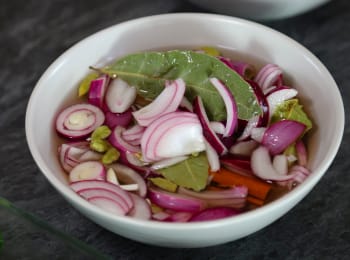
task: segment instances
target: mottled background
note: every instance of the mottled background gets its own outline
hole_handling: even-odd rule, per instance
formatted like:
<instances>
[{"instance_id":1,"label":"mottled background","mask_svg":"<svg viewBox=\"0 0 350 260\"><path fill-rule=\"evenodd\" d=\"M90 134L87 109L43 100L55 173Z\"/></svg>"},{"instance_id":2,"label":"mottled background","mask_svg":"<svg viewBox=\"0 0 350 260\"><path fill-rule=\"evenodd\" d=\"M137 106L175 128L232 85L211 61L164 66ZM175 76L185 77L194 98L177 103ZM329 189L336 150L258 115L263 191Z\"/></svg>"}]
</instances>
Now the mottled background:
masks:
<instances>
[{"instance_id":1,"label":"mottled background","mask_svg":"<svg viewBox=\"0 0 350 260\"><path fill-rule=\"evenodd\" d=\"M50 185L38 170L29 152L25 137L24 122L26 106L31 92L36 82L48 66L64 51L83 38L103 28L130 19L155 14L177 12L209 12L185 1L167 0L146 1L142 0L109 0L105 1L83 0L72 1L64 0L14 0L10 1L0 0L0 172L0 195L6 197L18 206L39 216L53 226L81 240L105 254L117 259L289 259L350 259L350 144L349 117L347 116L343 142L337 157L325 176L310 194L297 206L286 215L263 230L237 241L218 246L200 249L178 249L158 248L134 242L109 232L89 221L69 205ZM350 98L350 2L346 0L335 0L309 13L280 21L264 23L288 35L310 49L326 66L337 81L344 100L345 110L349 112ZM20 242L29 238L24 228L15 224L7 224L5 233L11 235L7 241L18 241L16 247L23 259L40 259L41 254L54 259L66 256L65 249L54 240L45 244L45 239L39 232L35 238L44 246L31 249L30 244ZM11 258L9 254L3 258Z\"/></svg>"}]
</instances>

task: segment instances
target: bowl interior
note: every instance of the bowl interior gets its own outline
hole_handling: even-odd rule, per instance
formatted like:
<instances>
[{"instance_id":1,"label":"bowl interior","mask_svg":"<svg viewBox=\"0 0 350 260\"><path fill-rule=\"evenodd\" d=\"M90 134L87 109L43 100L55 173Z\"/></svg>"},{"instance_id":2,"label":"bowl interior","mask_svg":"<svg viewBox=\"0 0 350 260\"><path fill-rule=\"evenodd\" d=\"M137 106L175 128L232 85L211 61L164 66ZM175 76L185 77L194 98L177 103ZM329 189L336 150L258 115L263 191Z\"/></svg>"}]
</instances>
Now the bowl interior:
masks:
<instances>
[{"instance_id":1,"label":"bowl interior","mask_svg":"<svg viewBox=\"0 0 350 260\"><path fill-rule=\"evenodd\" d=\"M310 168L313 173L307 181L296 190L287 195L293 203L285 207L281 207L283 199L276 200L276 205L266 206L256 211L275 211L271 218L261 222L260 228L282 215L301 199L316 183L328 168L338 149L342 135L344 124L344 114L342 102L338 89L333 79L327 70L314 55L289 38L275 31L260 25L243 20L224 16L201 14L174 14L142 18L114 26L97 33L78 43L58 58L47 70L37 84L33 92L27 109L26 126L26 133L29 146L35 160L43 173L58 191L88 216L104 226L107 216L110 224L114 221L125 221L118 217L114 218L91 207L71 191L68 186L66 177L59 164L57 156L57 140L54 124L55 117L58 111L66 105L74 100L77 92L77 84L89 72L88 67L92 65L99 66L123 55L144 50L181 48L185 49L197 46L216 46L238 57L243 57L259 66L263 63L276 63L283 69L291 85L299 90L301 98L306 109L312 117L315 127L309 139L310 157ZM240 236L253 232L257 229L241 232ZM228 241L234 238L229 234L224 238ZM152 227L153 223L142 223L146 226ZM135 238L131 234L127 237Z\"/></svg>"}]
</instances>

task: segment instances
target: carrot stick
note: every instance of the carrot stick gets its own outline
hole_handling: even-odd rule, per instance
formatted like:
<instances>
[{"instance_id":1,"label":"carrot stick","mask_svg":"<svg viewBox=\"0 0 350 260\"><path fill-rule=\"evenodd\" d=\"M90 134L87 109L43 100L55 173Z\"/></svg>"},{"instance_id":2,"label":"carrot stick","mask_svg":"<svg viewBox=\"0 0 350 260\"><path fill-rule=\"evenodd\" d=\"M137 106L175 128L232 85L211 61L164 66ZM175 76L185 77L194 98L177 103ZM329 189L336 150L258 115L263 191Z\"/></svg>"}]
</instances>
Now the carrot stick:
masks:
<instances>
[{"instance_id":1,"label":"carrot stick","mask_svg":"<svg viewBox=\"0 0 350 260\"><path fill-rule=\"evenodd\" d=\"M259 206L262 206L264 204L264 200L259 199L249 195L247 197L247 201L252 204Z\"/></svg>"},{"instance_id":2,"label":"carrot stick","mask_svg":"<svg viewBox=\"0 0 350 260\"><path fill-rule=\"evenodd\" d=\"M271 185L258 179L254 177L246 176L230 171L222 167L219 171L215 172L209 172L212 176L212 181L220 185L221 186L225 186L242 185L247 187L248 189L248 194L257 198L261 200L265 200L267 195L271 189Z\"/></svg>"}]
</instances>

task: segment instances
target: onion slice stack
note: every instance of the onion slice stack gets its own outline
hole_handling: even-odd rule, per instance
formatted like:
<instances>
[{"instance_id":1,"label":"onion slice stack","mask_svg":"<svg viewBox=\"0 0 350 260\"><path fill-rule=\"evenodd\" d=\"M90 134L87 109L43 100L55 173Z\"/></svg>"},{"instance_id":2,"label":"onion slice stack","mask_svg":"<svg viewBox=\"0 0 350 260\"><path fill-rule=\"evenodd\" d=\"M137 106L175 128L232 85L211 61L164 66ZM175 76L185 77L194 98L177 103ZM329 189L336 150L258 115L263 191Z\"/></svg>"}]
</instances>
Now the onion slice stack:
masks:
<instances>
[{"instance_id":1,"label":"onion slice stack","mask_svg":"<svg viewBox=\"0 0 350 260\"><path fill-rule=\"evenodd\" d=\"M202 100L200 96L197 96L194 101L194 112L197 114L201 124L203 128L203 134L206 139L219 155L222 155L228 152L226 147L219 138L214 131L211 126L204 107Z\"/></svg>"},{"instance_id":2,"label":"onion slice stack","mask_svg":"<svg viewBox=\"0 0 350 260\"><path fill-rule=\"evenodd\" d=\"M271 158L269 152L267 148L263 146L261 146L255 150L252 154L251 159L251 165L253 173L258 177L265 180L276 181L288 181L293 179L295 175L283 175L278 172L274 167L271 161Z\"/></svg>"},{"instance_id":3,"label":"onion slice stack","mask_svg":"<svg viewBox=\"0 0 350 260\"><path fill-rule=\"evenodd\" d=\"M231 136L233 133L236 127L238 118L237 115L237 106L235 102L234 98L230 90L220 81L216 78L210 78L210 81L219 93L224 101L227 115L226 124L225 130L223 134L223 137Z\"/></svg>"},{"instance_id":4,"label":"onion slice stack","mask_svg":"<svg viewBox=\"0 0 350 260\"><path fill-rule=\"evenodd\" d=\"M121 126L116 126L112 133L108 138L109 142L115 147L121 151L125 152L129 152L136 153L140 152L140 147L129 143L122 137L122 134L125 130L125 128Z\"/></svg>"},{"instance_id":5,"label":"onion slice stack","mask_svg":"<svg viewBox=\"0 0 350 260\"><path fill-rule=\"evenodd\" d=\"M141 139L141 147L143 159L146 162L158 161L163 159L186 155L205 150L204 139L201 125L196 114L188 112L173 112L164 115L158 118L147 127Z\"/></svg>"},{"instance_id":6,"label":"onion slice stack","mask_svg":"<svg viewBox=\"0 0 350 260\"><path fill-rule=\"evenodd\" d=\"M88 96L88 100L90 104L97 106L103 109L104 105L104 102L105 94L107 90L110 80L109 76L104 74L100 77L92 81L91 80Z\"/></svg>"},{"instance_id":7,"label":"onion slice stack","mask_svg":"<svg viewBox=\"0 0 350 260\"><path fill-rule=\"evenodd\" d=\"M255 78L255 80L264 92L270 87L274 85L278 80L282 74L282 71L280 67L274 64L267 64L258 72Z\"/></svg>"},{"instance_id":8,"label":"onion slice stack","mask_svg":"<svg viewBox=\"0 0 350 260\"><path fill-rule=\"evenodd\" d=\"M159 94L155 100L148 105L132 113L139 125L143 126L147 126L151 124L151 123L162 115L172 112L176 111L183 99L186 87L185 83L181 78L171 82L167 80L164 90Z\"/></svg>"},{"instance_id":9,"label":"onion slice stack","mask_svg":"<svg viewBox=\"0 0 350 260\"><path fill-rule=\"evenodd\" d=\"M153 186L148 187L148 197L151 202L163 208L169 209L177 211L190 212L198 212L206 208L206 204L203 200L195 198L180 194L168 192L160 189Z\"/></svg>"},{"instance_id":10,"label":"onion slice stack","mask_svg":"<svg viewBox=\"0 0 350 260\"><path fill-rule=\"evenodd\" d=\"M118 215L125 215L132 209L133 205L133 201L129 193L118 186L105 181L95 180L87 180L83 181L71 182L70 186L74 191L87 200L92 203L101 208Z\"/></svg>"}]
</instances>

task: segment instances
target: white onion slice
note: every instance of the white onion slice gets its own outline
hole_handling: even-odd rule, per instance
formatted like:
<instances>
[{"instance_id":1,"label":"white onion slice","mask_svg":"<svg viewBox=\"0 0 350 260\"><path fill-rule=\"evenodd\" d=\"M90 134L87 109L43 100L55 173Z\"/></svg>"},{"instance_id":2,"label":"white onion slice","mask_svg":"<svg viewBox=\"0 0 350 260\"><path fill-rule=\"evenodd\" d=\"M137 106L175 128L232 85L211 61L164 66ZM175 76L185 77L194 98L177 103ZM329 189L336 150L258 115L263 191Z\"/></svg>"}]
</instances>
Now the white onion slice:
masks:
<instances>
[{"instance_id":1,"label":"white onion slice","mask_svg":"<svg viewBox=\"0 0 350 260\"><path fill-rule=\"evenodd\" d=\"M138 219L149 220L152 216L152 214L150 206L145 199L135 194L131 193L130 194L133 201L134 206L128 214L130 217Z\"/></svg>"},{"instance_id":2,"label":"white onion slice","mask_svg":"<svg viewBox=\"0 0 350 260\"><path fill-rule=\"evenodd\" d=\"M134 184L136 183L132 184L126 184L120 185L121 188L126 191L137 191L139 188L138 184Z\"/></svg>"},{"instance_id":3,"label":"white onion slice","mask_svg":"<svg viewBox=\"0 0 350 260\"><path fill-rule=\"evenodd\" d=\"M182 161L186 160L189 157L187 156L177 156L175 157L169 158L158 161L152 164L151 169L156 170L162 169L176 164L181 162Z\"/></svg>"},{"instance_id":4,"label":"white onion slice","mask_svg":"<svg viewBox=\"0 0 350 260\"><path fill-rule=\"evenodd\" d=\"M185 212L175 211L176 212L172 212L166 221L175 222L187 222L192 218L193 214L194 213L189 212Z\"/></svg>"},{"instance_id":5,"label":"white onion slice","mask_svg":"<svg viewBox=\"0 0 350 260\"><path fill-rule=\"evenodd\" d=\"M70 187L76 192L78 193L82 191L82 190L91 189L102 189L107 190L116 194L121 197L122 201L125 201L122 203L126 203L127 206L130 210L133 206L133 202L131 198L129 192L125 191L118 186L107 182L106 181L94 180L86 180L82 181L79 181L70 183Z\"/></svg>"},{"instance_id":6,"label":"white onion slice","mask_svg":"<svg viewBox=\"0 0 350 260\"><path fill-rule=\"evenodd\" d=\"M271 160L268 149L264 146L260 146L252 153L251 160L251 167L254 174L258 177L265 180L280 181L285 181L290 180L294 178L294 175L283 175L279 174L273 166Z\"/></svg>"},{"instance_id":7,"label":"white onion slice","mask_svg":"<svg viewBox=\"0 0 350 260\"><path fill-rule=\"evenodd\" d=\"M185 83L182 79L178 79L171 82L167 82L165 87L163 91L157 96L155 100L146 106L138 110L133 112L133 115L139 125L143 126L147 126L162 115L172 112L176 111L180 104L184 96L185 90L186 88Z\"/></svg>"},{"instance_id":8,"label":"white onion slice","mask_svg":"<svg viewBox=\"0 0 350 260\"><path fill-rule=\"evenodd\" d=\"M141 145L143 160L147 162L158 161L167 158L186 155L205 150L204 139L202 132L202 128L197 116L195 114L187 112L173 112L164 115L152 122L145 132L141 139Z\"/></svg>"},{"instance_id":9,"label":"white onion slice","mask_svg":"<svg viewBox=\"0 0 350 260\"><path fill-rule=\"evenodd\" d=\"M241 141L236 143L230 147L229 152L233 154L244 155L250 156L252 152L256 149L259 144L254 140L250 140L246 141Z\"/></svg>"},{"instance_id":10,"label":"white onion slice","mask_svg":"<svg viewBox=\"0 0 350 260\"><path fill-rule=\"evenodd\" d=\"M253 129L257 127L260 119L260 116L255 116L248 120L248 121L246 126L243 131L243 132L239 138L236 140L241 141L247 139L251 134L253 130Z\"/></svg>"},{"instance_id":11,"label":"white onion slice","mask_svg":"<svg viewBox=\"0 0 350 260\"><path fill-rule=\"evenodd\" d=\"M296 89L285 87L281 87L275 89L268 94L266 98L269 108L269 116L271 120L271 118L275 111L277 106L281 104L285 101L294 97L298 94L298 91Z\"/></svg>"},{"instance_id":12,"label":"white onion slice","mask_svg":"<svg viewBox=\"0 0 350 260\"><path fill-rule=\"evenodd\" d=\"M206 152L207 159L210 166L210 170L213 172L215 172L219 170L220 168L220 163L219 156L216 151L210 144L209 142L205 140Z\"/></svg>"},{"instance_id":13,"label":"white onion slice","mask_svg":"<svg viewBox=\"0 0 350 260\"><path fill-rule=\"evenodd\" d=\"M97 161L101 159L102 155L100 153L90 150L88 150L80 156L79 159L80 162L89 161Z\"/></svg>"},{"instance_id":14,"label":"white onion slice","mask_svg":"<svg viewBox=\"0 0 350 260\"><path fill-rule=\"evenodd\" d=\"M128 184L137 184L138 186L138 193L141 197L145 197L147 192L147 187L145 181L137 172L130 168L124 165L116 163L115 163L110 165L110 166L115 172L117 176L118 181L123 185Z\"/></svg>"},{"instance_id":15,"label":"white onion slice","mask_svg":"<svg viewBox=\"0 0 350 260\"><path fill-rule=\"evenodd\" d=\"M116 175L115 171L111 168L110 167L107 171L107 175L106 178L107 182L117 185L121 185L120 184Z\"/></svg>"},{"instance_id":16,"label":"white onion slice","mask_svg":"<svg viewBox=\"0 0 350 260\"><path fill-rule=\"evenodd\" d=\"M230 90L222 83L216 78L210 78L210 81L219 93L224 101L227 115L225 132L223 134L224 137L231 136L233 133L236 127L238 118L237 115L237 106L233 96Z\"/></svg>"},{"instance_id":17,"label":"white onion slice","mask_svg":"<svg viewBox=\"0 0 350 260\"><path fill-rule=\"evenodd\" d=\"M103 164L97 161L87 161L79 164L72 169L69 174L69 178L71 182L79 181L84 180L105 180L106 178L106 172L104 167Z\"/></svg>"},{"instance_id":18,"label":"white onion slice","mask_svg":"<svg viewBox=\"0 0 350 260\"><path fill-rule=\"evenodd\" d=\"M124 209L120 204L120 202L106 197L98 196L97 197L93 197L88 199L89 202L100 208L116 215L124 215L127 213Z\"/></svg>"},{"instance_id":19,"label":"white onion slice","mask_svg":"<svg viewBox=\"0 0 350 260\"><path fill-rule=\"evenodd\" d=\"M263 139L265 131L266 131L266 127L256 127L251 130L251 138L257 142L261 143Z\"/></svg>"},{"instance_id":20,"label":"white onion slice","mask_svg":"<svg viewBox=\"0 0 350 260\"><path fill-rule=\"evenodd\" d=\"M272 162L273 166L278 173L282 175L286 175L288 172L288 161L286 156L282 154L274 156Z\"/></svg>"},{"instance_id":21,"label":"white onion slice","mask_svg":"<svg viewBox=\"0 0 350 260\"><path fill-rule=\"evenodd\" d=\"M190 101L184 96L183 97L183 98L179 106L184 109L188 111L189 112L193 112L193 107Z\"/></svg>"},{"instance_id":22,"label":"white onion slice","mask_svg":"<svg viewBox=\"0 0 350 260\"><path fill-rule=\"evenodd\" d=\"M223 123L215 121L211 121L210 124L211 129L216 133L219 134L224 134L225 130L225 125Z\"/></svg>"},{"instance_id":23,"label":"white onion slice","mask_svg":"<svg viewBox=\"0 0 350 260\"><path fill-rule=\"evenodd\" d=\"M172 216L169 213L162 211L155 213L152 215L152 219L159 221L165 221L170 220L168 219Z\"/></svg>"},{"instance_id":24,"label":"white onion slice","mask_svg":"<svg viewBox=\"0 0 350 260\"><path fill-rule=\"evenodd\" d=\"M126 82L119 78L116 78L111 82L107 91L105 100L108 107L111 112L116 113L122 113L129 109L130 107L134 102L136 98L137 92L136 93L136 88L132 86L129 86Z\"/></svg>"}]
</instances>

